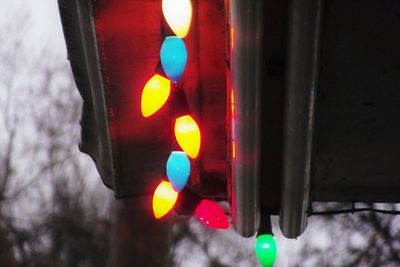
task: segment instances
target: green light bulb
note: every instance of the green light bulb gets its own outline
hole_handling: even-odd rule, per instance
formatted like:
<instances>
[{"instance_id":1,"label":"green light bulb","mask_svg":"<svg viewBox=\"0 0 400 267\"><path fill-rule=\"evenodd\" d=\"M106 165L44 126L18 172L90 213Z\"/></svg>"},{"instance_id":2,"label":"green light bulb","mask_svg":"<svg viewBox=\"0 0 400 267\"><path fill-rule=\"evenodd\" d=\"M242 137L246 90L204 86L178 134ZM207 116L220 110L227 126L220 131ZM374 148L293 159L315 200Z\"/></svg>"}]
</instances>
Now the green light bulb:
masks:
<instances>
[{"instance_id":1,"label":"green light bulb","mask_svg":"<svg viewBox=\"0 0 400 267\"><path fill-rule=\"evenodd\" d=\"M272 267L276 259L277 255L277 248L275 239L273 235L269 234L265 234L263 235L259 235L256 240L256 244L255 248L256 252L256 255L260 263L263 267Z\"/></svg>"}]
</instances>

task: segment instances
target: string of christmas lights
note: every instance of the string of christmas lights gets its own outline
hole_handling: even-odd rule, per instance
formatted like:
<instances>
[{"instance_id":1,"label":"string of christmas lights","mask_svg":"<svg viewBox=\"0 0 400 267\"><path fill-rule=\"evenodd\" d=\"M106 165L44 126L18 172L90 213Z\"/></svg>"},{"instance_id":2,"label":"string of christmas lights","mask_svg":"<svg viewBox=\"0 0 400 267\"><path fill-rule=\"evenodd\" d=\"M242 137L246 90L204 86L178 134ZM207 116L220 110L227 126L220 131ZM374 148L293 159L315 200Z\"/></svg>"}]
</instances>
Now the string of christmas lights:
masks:
<instances>
[{"instance_id":1,"label":"string of christmas lights","mask_svg":"<svg viewBox=\"0 0 400 267\"><path fill-rule=\"evenodd\" d=\"M168 100L171 94L171 87L173 87L173 93L175 98L182 103L176 104L185 106L180 111L174 122L174 132L175 138L179 146L182 151L171 151L171 152L166 164L166 172L168 181L162 180L156 189L153 195L153 212L156 219L160 219L169 213L174 207L178 199L178 195L184 188L189 178L191 169L190 164L190 160L196 160L199 156L201 145L201 130L188 108L184 91L178 83L184 72L187 61L187 50L183 40L188 34L190 27L192 15L192 5L190 0L162 0L162 7L163 14L167 23L175 35L166 37L163 42L160 51L160 60L162 68L167 78L159 74L156 74L148 80L142 91L141 110L144 117L150 117L163 107ZM225 229L229 227L229 223L224 211L216 202L204 199L200 201L194 211L194 213L198 220L209 227L220 229Z\"/></svg>"},{"instance_id":2,"label":"string of christmas lights","mask_svg":"<svg viewBox=\"0 0 400 267\"><path fill-rule=\"evenodd\" d=\"M159 74L152 76L143 88L141 106L142 115L147 118L152 116L165 105L171 94L171 87L173 87L174 100L173 105L175 109L174 118L174 133L176 141L182 151L172 150L166 162L166 174L168 181L162 180L154 191L152 205L155 219L159 219L167 215L175 206L180 192L185 188L191 173L191 160L196 160L199 156L201 145L201 131L196 121L190 113L183 88L178 83L184 72L188 56L184 40L190 29L192 14L192 5L190 0L162 0L162 7L163 14L167 23L176 36L166 36L160 50L160 60L163 71L167 78ZM262 266L273 266L277 255L276 242L271 230L270 219L262 216L261 225L257 237L255 247L256 256ZM219 229L226 229L230 226L224 210L216 202L206 199L200 199L195 202L194 214L199 221L209 227ZM233 90L231 97L232 115L232 125L234 124L235 106ZM232 157L235 158L235 140L232 136Z\"/></svg>"}]
</instances>

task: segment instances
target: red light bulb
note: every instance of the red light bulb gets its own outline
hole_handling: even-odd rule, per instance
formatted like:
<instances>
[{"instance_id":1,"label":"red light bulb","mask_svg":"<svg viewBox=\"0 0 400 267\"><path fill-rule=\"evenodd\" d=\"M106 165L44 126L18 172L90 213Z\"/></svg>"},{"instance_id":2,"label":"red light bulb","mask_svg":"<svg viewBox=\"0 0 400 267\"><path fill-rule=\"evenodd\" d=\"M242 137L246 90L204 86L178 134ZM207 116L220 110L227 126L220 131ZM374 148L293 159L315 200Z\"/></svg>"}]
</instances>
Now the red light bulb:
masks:
<instances>
[{"instance_id":1,"label":"red light bulb","mask_svg":"<svg viewBox=\"0 0 400 267\"><path fill-rule=\"evenodd\" d=\"M195 214L196 216L201 222L209 227L213 228L222 229L226 229L229 227L229 223L227 218L223 210L218 204L214 202L209 200L203 199L196 208L195 210Z\"/></svg>"}]
</instances>

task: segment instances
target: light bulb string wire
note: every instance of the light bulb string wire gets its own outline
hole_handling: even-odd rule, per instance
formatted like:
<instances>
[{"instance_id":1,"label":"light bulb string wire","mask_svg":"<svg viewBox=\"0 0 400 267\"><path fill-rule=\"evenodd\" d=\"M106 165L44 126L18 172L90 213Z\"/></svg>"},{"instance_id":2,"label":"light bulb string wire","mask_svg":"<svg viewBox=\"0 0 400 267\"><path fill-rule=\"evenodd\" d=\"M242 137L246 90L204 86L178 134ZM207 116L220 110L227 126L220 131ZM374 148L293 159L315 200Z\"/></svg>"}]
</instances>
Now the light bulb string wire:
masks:
<instances>
[{"instance_id":1,"label":"light bulb string wire","mask_svg":"<svg viewBox=\"0 0 400 267\"><path fill-rule=\"evenodd\" d=\"M270 214L261 213L260 216L260 221L259 228L257 232L257 237L261 235L267 234L271 234L273 236L271 219L269 215Z\"/></svg>"},{"instance_id":2,"label":"light bulb string wire","mask_svg":"<svg viewBox=\"0 0 400 267\"><path fill-rule=\"evenodd\" d=\"M334 209L322 211L317 211L313 210L312 205L310 208L308 212L307 212L309 216L328 216L342 214L350 214L362 212L372 212L389 215L400 215L400 210L396 210L394 209L390 210L384 209L379 209L372 207L357 208L355 202L353 202L351 208L343 209Z\"/></svg>"}]
</instances>

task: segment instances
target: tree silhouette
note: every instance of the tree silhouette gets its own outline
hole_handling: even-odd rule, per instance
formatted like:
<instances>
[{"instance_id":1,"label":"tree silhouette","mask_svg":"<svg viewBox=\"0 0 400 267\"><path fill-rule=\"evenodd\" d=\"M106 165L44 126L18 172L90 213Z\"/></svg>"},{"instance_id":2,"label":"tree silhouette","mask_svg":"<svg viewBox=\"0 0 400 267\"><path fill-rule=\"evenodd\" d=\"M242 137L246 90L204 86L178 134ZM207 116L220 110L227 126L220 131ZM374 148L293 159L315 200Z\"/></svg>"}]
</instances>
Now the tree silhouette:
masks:
<instances>
[{"instance_id":1,"label":"tree silhouette","mask_svg":"<svg viewBox=\"0 0 400 267\"><path fill-rule=\"evenodd\" d=\"M45 48L39 53L31 53L29 45L24 39L29 29L29 18L17 15L15 19L0 25L0 98L0 182L0 266L106 266L108 255L111 228L109 210L112 195L102 185L98 186L100 181L91 159L78 151L80 128L79 124L81 101L74 84L67 62L50 48Z\"/></svg>"},{"instance_id":2,"label":"tree silhouette","mask_svg":"<svg viewBox=\"0 0 400 267\"><path fill-rule=\"evenodd\" d=\"M297 259L297 263L292 262L292 266L400 266L400 233L399 220L398 216L387 214L383 214L367 211L364 212L312 217L309 230L306 237L303 241L304 246L299 253L304 260ZM317 206L319 210L338 210L351 207L351 203L319 203ZM395 210L398 206L394 204L374 204L364 203L362 207L371 208L378 208L389 210ZM313 242L319 238L324 234L326 240L324 246L320 246L320 242Z\"/></svg>"}]
</instances>

